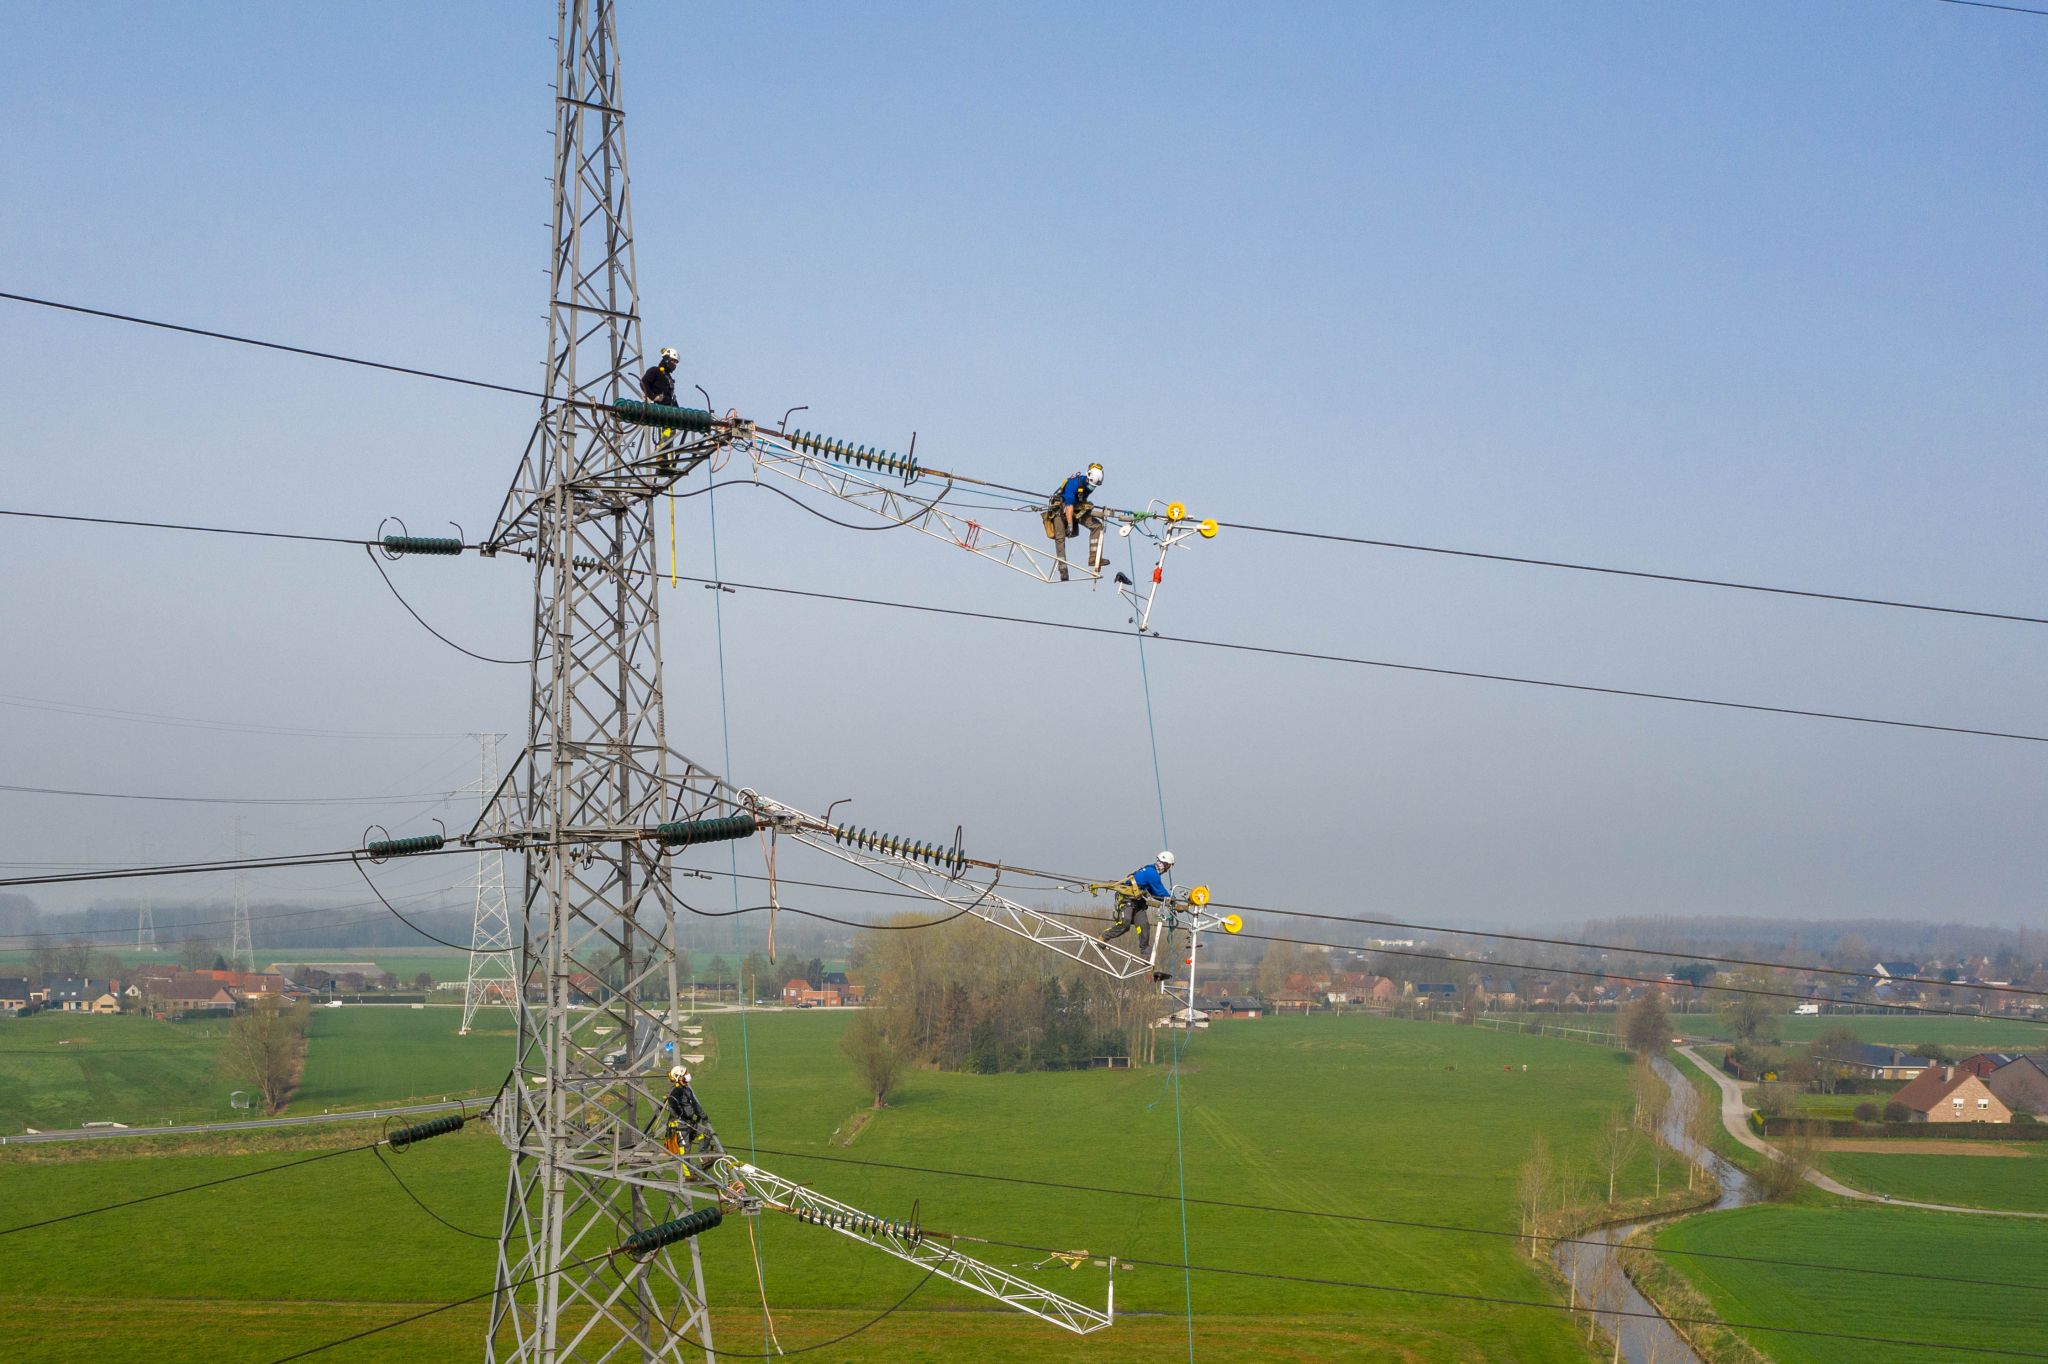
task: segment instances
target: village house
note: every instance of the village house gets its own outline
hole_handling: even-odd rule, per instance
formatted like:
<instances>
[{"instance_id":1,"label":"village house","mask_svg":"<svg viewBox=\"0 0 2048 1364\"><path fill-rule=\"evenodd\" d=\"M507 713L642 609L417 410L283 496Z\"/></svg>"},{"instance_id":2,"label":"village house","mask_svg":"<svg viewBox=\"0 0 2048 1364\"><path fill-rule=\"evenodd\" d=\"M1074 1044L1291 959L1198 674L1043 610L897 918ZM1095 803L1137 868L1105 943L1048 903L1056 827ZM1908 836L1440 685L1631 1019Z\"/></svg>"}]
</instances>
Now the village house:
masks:
<instances>
[{"instance_id":1,"label":"village house","mask_svg":"<svg viewBox=\"0 0 2048 1364\"><path fill-rule=\"evenodd\" d=\"M24 977L0 977L0 1015L15 1016L28 1010L32 1001L29 983Z\"/></svg>"},{"instance_id":2,"label":"village house","mask_svg":"<svg viewBox=\"0 0 2048 1364\"><path fill-rule=\"evenodd\" d=\"M1885 1080L1910 1080L1928 1070L1933 1064L1928 1058L1912 1055L1899 1049L1866 1043L1859 1043L1816 1058L1832 1062L1858 1078Z\"/></svg>"},{"instance_id":3,"label":"village house","mask_svg":"<svg viewBox=\"0 0 2048 1364\"><path fill-rule=\"evenodd\" d=\"M1957 1068L1986 1079L1995 1071L2018 1059L2018 1055L2010 1053L1979 1053L1957 1063Z\"/></svg>"},{"instance_id":4,"label":"village house","mask_svg":"<svg viewBox=\"0 0 2048 1364\"><path fill-rule=\"evenodd\" d=\"M118 983L86 977L45 976L43 992L45 1007L66 1012L110 1014L119 1012L120 1006L117 991Z\"/></svg>"},{"instance_id":5,"label":"village house","mask_svg":"<svg viewBox=\"0 0 2048 1364\"><path fill-rule=\"evenodd\" d=\"M1216 997L1197 1000L1197 1009L1212 1019L1255 1019L1262 1015L1264 1008L1256 999L1245 997Z\"/></svg>"},{"instance_id":6,"label":"village house","mask_svg":"<svg viewBox=\"0 0 2048 1364\"><path fill-rule=\"evenodd\" d=\"M838 988L815 988L802 978L794 978L784 984L782 995L785 1007L841 1007L844 998Z\"/></svg>"},{"instance_id":7,"label":"village house","mask_svg":"<svg viewBox=\"0 0 2048 1364\"><path fill-rule=\"evenodd\" d=\"M1953 1066L1929 1067L1896 1094L1893 1100L1907 1107L1914 1121L1937 1123L1980 1122L2006 1123L2011 1121L2011 1111L1988 1087L1982 1078Z\"/></svg>"},{"instance_id":8,"label":"village house","mask_svg":"<svg viewBox=\"0 0 2048 1364\"><path fill-rule=\"evenodd\" d=\"M164 981L152 980L143 998L144 1005L159 1019L168 1019L201 1012L232 1013L236 1006L235 996L225 987L205 974L180 974Z\"/></svg>"},{"instance_id":9,"label":"village house","mask_svg":"<svg viewBox=\"0 0 2048 1364\"><path fill-rule=\"evenodd\" d=\"M2020 1055L1983 1077L1986 1087L2014 1113L2027 1113L2048 1119L2048 1067L2038 1055Z\"/></svg>"},{"instance_id":10,"label":"village house","mask_svg":"<svg viewBox=\"0 0 2048 1364\"><path fill-rule=\"evenodd\" d=\"M1447 1005L1455 1002L1457 991L1456 984L1447 982L1409 982L1404 987L1404 997L1411 997L1422 1003Z\"/></svg>"}]
</instances>

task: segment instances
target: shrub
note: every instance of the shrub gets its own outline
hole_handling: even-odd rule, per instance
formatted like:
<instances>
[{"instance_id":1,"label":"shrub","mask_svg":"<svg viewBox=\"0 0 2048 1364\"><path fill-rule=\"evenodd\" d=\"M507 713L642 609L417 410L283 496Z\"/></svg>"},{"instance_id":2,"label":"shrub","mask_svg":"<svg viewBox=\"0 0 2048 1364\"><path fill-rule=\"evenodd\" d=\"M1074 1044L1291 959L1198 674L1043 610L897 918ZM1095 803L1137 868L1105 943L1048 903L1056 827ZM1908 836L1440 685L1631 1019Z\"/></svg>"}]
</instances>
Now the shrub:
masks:
<instances>
[{"instance_id":1,"label":"shrub","mask_svg":"<svg viewBox=\"0 0 2048 1364\"><path fill-rule=\"evenodd\" d=\"M1879 1105L1873 1102L1865 1102L1854 1105L1853 1116L1858 1122L1867 1123L1875 1123L1881 1119L1882 1111Z\"/></svg>"},{"instance_id":2,"label":"shrub","mask_svg":"<svg viewBox=\"0 0 2048 1364\"><path fill-rule=\"evenodd\" d=\"M1911 1110L1904 1104L1895 1099L1886 1103L1882 1110L1882 1116L1886 1122L1909 1122L1912 1118Z\"/></svg>"}]
</instances>

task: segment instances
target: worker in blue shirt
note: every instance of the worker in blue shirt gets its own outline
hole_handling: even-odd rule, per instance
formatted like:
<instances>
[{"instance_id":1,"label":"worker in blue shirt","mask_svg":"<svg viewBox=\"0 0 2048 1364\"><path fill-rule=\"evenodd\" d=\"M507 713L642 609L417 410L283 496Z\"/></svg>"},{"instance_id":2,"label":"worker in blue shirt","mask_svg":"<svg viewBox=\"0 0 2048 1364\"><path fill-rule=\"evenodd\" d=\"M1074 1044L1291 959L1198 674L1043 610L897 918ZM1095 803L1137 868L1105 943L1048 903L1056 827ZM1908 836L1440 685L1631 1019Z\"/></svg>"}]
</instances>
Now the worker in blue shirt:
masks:
<instances>
[{"instance_id":1,"label":"worker in blue shirt","mask_svg":"<svg viewBox=\"0 0 2048 1364\"><path fill-rule=\"evenodd\" d=\"M1089 574L1099 577L1102 567L1102 548L1105 523L1101 512L1091 504L1090 497L1103 481L1103 467L1098 463L1091 463L1085 470L1067 478L1049 501L1045 514L1046 529L1055 542L1060 582L1070 581L1065 542L1084 527L1090 531Z\"/></svg>"},{"instance_id":2,"label":"worker in blue shirt","mask_svg":"<svg viewBox=\"0 0 2048 1364\"><path fill-rule=\"evenodd\" d=\"M1150 928L1148 913L1150 901L1171 902L1172 892L1167 876L1176 861L1171 851L1160 851L1154 863L1137 869L1116 886L1116 898L1112 926L1101 935L1104 942L1114 940L1133 926L1138 930L1137 952L1141 956L1147 956L1150 946ZM1163 978L1163 973L1155 972L1155 979Z\"/></svg>"}]
</instances>

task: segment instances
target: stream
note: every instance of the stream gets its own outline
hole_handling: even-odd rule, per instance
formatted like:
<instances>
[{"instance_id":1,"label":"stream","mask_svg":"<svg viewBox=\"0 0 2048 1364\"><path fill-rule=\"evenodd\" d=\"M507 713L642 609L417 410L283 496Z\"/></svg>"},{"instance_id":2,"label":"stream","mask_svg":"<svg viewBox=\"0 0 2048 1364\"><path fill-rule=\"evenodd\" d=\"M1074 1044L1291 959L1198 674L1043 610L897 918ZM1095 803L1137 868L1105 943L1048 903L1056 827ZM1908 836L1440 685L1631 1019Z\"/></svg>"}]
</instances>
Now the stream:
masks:
<instances>
[{"instance_id":1,"label":"stream","mask_svg":"<svg viewBox=\"0 0 2048 1364\"><path fill-rule=\"evenodd\" d=\"M1711 1151L1703 1151L1689 1134L1690 1121L1700 1099L1692 1084L1668 1061L1660 1057L1651 1062L1672 1095L1661 1124L1665 1142L1684 1159L1703 1164L1720 1189L1713 1210L1736 1208L1754 1201L1754 1191L1748 1174ZM1620 1318L1620 1358L1630 1364L1704 1364L1676 1330L1660 1319ZM1672 1219L1654 1218L1584 1233L1582 1240L1598 1244L1558 1244L1553 1251L1553 1261L1566 1279L1582 1286L1599 1280L1603 1267L1618 1257L1613 1247L1641 1228ZM1622 1273L1615 1272L1609 1289L1592 1307L1603 1311L1619 1310L1655 1314L1657 1310ZM1601 1324L1612 1335L1617 1324L1610 1318Z\"/></svg>"}]
</instances>

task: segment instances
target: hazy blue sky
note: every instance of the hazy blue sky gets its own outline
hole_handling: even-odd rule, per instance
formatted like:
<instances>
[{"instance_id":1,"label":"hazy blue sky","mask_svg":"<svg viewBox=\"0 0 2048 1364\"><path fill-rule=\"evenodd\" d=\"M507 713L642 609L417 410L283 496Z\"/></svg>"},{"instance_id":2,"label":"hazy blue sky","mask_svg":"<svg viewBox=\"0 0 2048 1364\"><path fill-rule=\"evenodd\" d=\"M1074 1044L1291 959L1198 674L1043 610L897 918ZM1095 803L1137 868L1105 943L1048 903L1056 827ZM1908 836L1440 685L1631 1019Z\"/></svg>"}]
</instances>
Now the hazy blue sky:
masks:
<instances>
[{"instance_id":1,"label":"hazy blue sky","mask_svg":"<svg viewBox=\"0 0 2048 1364\"><path fill-rule=\"evenodd\" d=\"M763 418L808 402L805 424L991 477L1041 487L1098 458L1118 503L1171 495L1220 518L2045 615L2042 432L2048 425L2048 20L1918 0L1789 3L1407 3L1326 5L622 5L625 86L646 344L683 350L685 382ZM1636 912L1936 916L2042 924L2048 748L1160 646L1150 650L1172 835L1185 871L1233 899L1489 923ZM553 5L14 5L4 17L2 288L512 382L534 382L543 348ZM269 736L111 722L0 704L7 784L238 796L361 796L444 790L470 778L469 729L524 730L524 673L461 658L409 621L354 550L0 522L0 694L277 726L441 734L406 740ZM1750 701L2048 734L2048 630L1230 534L1176 556L1156 622L1165 632ZM1033 863L1115 874L1154 852L1159 835L1134 643L742 594L725 600L735 780L812 808L854 794L856 819ZM384 515L486 530L534 416L530 401L0 304L5 506L369 535ZM1108 593L1042 587L906 534L855 536L740 488L717 499L726 576L1117 626L1125 615ZM235 809L0 795L0 862L101 862L220 853ZM395 566L427 618L475 649L520 653L531 589L521 565L462 559ZM715 763L721 742L708 596L689 585L663 596L672 742ZM252 850L349 846L380 809L247 808ZM682 504L685 571L708 571L707 501ZM262 883L360 899L335 868ZM391 873L414 890L460 881L454 861Z\"/></svg>"}]
</instances>

